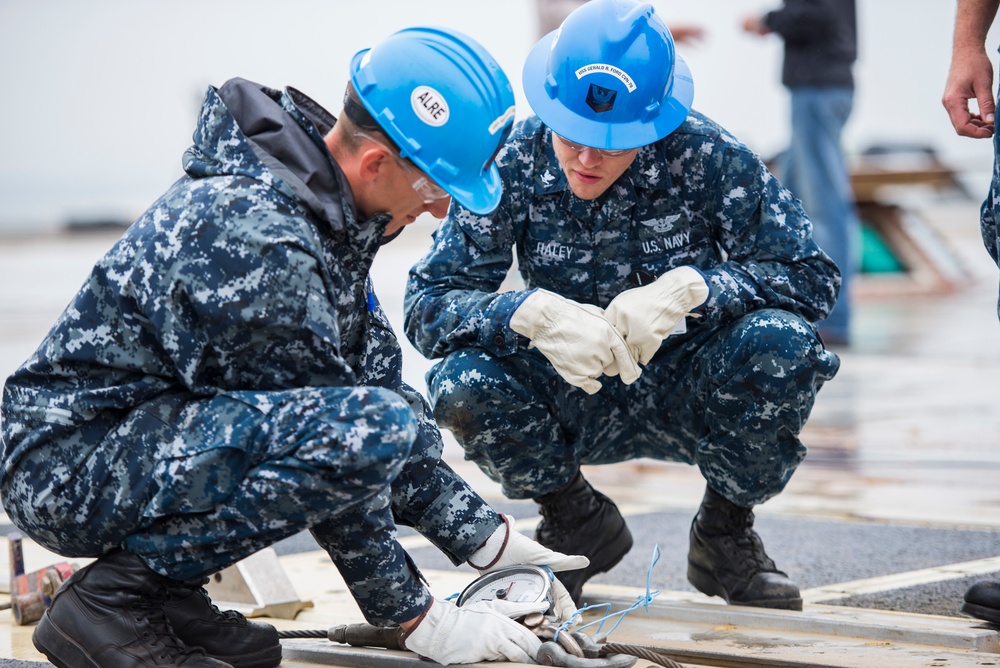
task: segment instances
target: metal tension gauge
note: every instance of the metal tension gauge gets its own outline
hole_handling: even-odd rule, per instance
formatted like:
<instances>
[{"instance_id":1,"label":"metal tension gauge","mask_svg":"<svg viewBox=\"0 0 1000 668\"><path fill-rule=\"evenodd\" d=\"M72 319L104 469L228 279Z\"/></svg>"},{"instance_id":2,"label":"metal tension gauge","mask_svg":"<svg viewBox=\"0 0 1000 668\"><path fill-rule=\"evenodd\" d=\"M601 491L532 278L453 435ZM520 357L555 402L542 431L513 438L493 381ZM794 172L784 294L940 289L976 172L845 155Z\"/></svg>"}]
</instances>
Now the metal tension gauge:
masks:
<instances>
[{"instance_id":1,"label":"metal tension gauge","mask_svg":"<svg viewBox=\"0 0 1000 668\"><path fill-rule=\"evenodd\" d=\"M467 603L485 600L504 600L514 602L534 602L549 601L551 611L552 600L550 575L547 570L538 566L525 564L512 566L484 574L470 584L462 591L457 600L457 605L461 606Z\"/></svg>"}]
</instances>

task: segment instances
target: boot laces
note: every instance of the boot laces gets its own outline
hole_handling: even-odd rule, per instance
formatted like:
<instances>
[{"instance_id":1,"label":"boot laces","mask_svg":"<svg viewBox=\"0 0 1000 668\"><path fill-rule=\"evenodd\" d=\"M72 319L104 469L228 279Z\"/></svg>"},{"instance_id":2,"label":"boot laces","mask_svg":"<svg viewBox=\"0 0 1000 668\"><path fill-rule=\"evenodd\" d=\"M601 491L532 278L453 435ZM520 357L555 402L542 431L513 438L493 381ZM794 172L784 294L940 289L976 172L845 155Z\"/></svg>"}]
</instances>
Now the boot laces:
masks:
<instances>
[{"instance_id":1,"label":"boot laces","mask_svg":"<svg viewBox=\"0 0 1000 668\"><path fill-rule=\"evenodd\" d=\"M222 610L213 602L204 586L211 580L207 577L197 580L190 580L177 582L168 590L167 597L173 600L180 600L192 595L200 596L209 608L211 614L221 621L233 623L242 623L246 621L245 617L239 612L232 610Z\"/></svg>"},{"instance_id":2,"label":"boot laces","mask_svg":"<svg viewBox=\"0 0 1000 668\"><path fill-rule=\"evenodd\" d=\"M749 510L725 513L728 526L728 532L733 545L748 565L752 565L751 573L777 571L774 563L766 553L761 539L753 527L755 518L753 512Z\"/></svg>"},{"instance_id":3,"label":"boot laces","mask_svg":"<svg viewBox=\"0 0 1000 668\"><path fill-rule=\"evenodd\" d=\"M139 598L131 602L128 606L136 622L142 626L143 630L139 636L151 649L159 650L158 657L165 662L177 656L189 656L195 654L205 654L202 649L189 647L175 635L162 609L162 604L167 592L163 592L160 596Z\"/></svg>"}]
</instances>

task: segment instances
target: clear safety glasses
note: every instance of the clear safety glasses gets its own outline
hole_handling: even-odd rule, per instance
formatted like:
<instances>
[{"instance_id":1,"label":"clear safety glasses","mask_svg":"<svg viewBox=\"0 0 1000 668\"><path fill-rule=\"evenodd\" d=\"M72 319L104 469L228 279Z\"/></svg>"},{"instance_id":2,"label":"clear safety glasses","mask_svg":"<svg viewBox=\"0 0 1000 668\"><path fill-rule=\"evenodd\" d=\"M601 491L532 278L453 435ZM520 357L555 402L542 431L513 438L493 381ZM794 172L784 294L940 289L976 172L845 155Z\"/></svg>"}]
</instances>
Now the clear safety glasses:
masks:
<instances>
[{"instance_id":1,"label":"clear safety glasses","mask_svg":"<svg viewBox=\"0 0 1000 668\"><path fill-rule=\"evenodd\" d=\"M398 154L395 149L371 135L357 130L354 134L357 137L366 139L386 149L409 176L412 188L422 199L425 205L433 204L450 196L448 192L435 183L421 170Z\"/></svg>"},{"instance_id":2,"label":"clear safety glasses","mask_svg":"<svg viewBox=\"0 0 1000 668\"><path fill-rule=\"evenodd\" d=\"M623 156L637 149L610 150L612 149L598 149L578 144L570 141L560 135L553 133L555 137L559 140L562 145L571 151L579 153L588 148L595 151L603 157L611 158Z\"/></svg>"}]
</instances>

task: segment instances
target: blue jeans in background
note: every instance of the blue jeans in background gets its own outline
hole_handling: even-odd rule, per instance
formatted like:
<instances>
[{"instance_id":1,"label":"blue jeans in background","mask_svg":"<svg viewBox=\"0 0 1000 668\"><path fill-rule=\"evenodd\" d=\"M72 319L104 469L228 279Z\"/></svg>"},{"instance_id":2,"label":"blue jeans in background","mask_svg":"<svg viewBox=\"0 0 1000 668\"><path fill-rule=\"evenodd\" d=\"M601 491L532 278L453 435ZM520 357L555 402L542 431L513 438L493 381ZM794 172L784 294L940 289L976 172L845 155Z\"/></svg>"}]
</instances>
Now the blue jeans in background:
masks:
<instances>
[{"instance_id":1,"label":"blue jeans in background","mask_svg":"<svg viewBox=\"0 0 1000 668\"><path fill-rule=\"evenodd\" d=\"M828 318L818 325L825 343L847 345L850 340L852 279L859 263L855 246L860 232L847 165L841 146L841 134L853 107L853 88L828 86L798 86L789 88L791 95L791 143L779 166L781 180L801 201L812 222L815 242L838 264L842 274L842 285L837 304Z\"/></svg>"}]
</instances>

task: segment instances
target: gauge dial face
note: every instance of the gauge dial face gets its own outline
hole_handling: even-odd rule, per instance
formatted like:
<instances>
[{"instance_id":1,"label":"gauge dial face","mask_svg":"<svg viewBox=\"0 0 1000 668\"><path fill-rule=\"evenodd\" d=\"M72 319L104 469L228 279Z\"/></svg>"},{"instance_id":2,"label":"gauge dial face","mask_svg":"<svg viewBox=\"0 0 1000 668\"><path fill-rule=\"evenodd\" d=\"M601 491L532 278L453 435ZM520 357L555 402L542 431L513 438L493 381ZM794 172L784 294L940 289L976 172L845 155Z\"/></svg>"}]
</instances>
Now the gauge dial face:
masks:
<instances>
[{"instance_id":1,"label":"gauge dial face","mask_svg":"<svg viewBox=\"0 0 1000 668\"><path fill-rule=\"evenodd\" d=\"M549 599L551 586L548 573L540 567L528 565L514 566L483 575L467 587L458 598L458 605L484 600L504 600L514 602L538 602Z\"/></svg>"}]
</instances>

